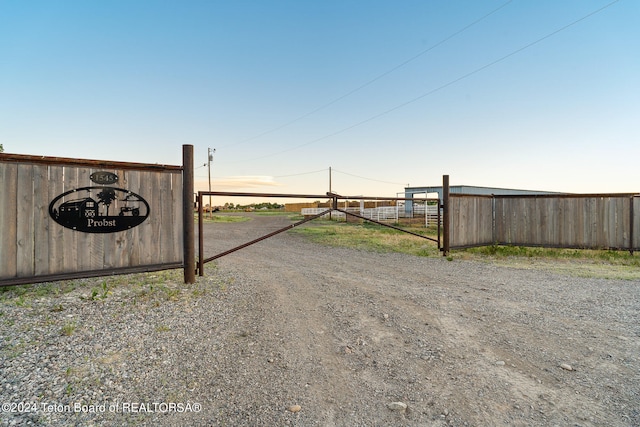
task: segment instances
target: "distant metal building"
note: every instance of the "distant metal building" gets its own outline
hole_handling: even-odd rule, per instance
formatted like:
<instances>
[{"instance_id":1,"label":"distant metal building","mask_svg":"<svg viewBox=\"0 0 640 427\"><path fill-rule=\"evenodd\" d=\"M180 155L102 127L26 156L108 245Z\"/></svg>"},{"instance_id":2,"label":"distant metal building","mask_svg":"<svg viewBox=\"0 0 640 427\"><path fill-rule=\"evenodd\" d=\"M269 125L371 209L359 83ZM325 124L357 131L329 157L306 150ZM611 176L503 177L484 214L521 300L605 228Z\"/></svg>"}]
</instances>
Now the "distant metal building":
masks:
<instances>
[{"instance_id":1,"label":"distant metal building","mask_svg":"<svg viewBox=\"0 0 640 427\"><path fill-rule=\"evenodd\" d=\"M536 195L559 194L563 194L563 193L544 191L530 190L512 189L489 187L472 186L464 185L453 185L449 187L450 189L450 193L459 194L490 195ZM414 195L422 194L426 195L431 193L438 193L438 197L441 201L443 198L443 186L405 187L405 198L414 198ZM410 212L413 208L411 200L405 203L405 211Z\"/></svg>"},{"instance_id":2,"label":"distant metal building","mask_svg":"<svg viewBox=\"0 0 640 427\"><path fill-rule=\"evenodd\" d=\"M562 193L555 192L531 190L511 189L490 187L486 187L462 185L452 185L450 188L450 193L461 194L488 195L531 195L554 194L560 194ZM441 200L443 196L443 186L425 186L423 187L405 187L405 198L413 198L415 194L421 194L438 193L438 196Z\"/></svg>"}]
</instances>

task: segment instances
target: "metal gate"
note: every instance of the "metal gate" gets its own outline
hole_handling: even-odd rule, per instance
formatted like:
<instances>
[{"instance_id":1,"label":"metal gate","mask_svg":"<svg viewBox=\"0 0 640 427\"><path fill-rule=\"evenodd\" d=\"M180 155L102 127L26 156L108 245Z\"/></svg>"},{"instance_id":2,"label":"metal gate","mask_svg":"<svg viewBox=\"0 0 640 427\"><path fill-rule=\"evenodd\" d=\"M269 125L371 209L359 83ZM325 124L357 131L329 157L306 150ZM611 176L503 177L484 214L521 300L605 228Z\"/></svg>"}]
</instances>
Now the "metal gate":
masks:
<instances>
[{"instance_id":1,"label":"metal gate","mask_svg":"<svg viewBox=\"0 0 640 427\"><path fill-rule=\"evenodd\" d=\"M198 216L198 254L197 271L200 276L204 276L204 264L215 260L303 224L334 212L340 213L373 223L437 243L439 249L441 249L440 239L441 231L441 221L440 210L441 204L439 199L394 198L384 197L344 196L329 192L323 195L305 194L283 194L261 193L215 192L200 191L197 196ZM203 198L206 196L256 197L269 198L323 199L327 197L331 198L331 206L321 212L252 240L210 257L204 258L204 219ZM414 201L437 202L438 207L437 230L437 239L409 231L396 226L372 219L338 207L340 200L349 201L363 200L372 201Z\"/></svg>"}]
</instances>

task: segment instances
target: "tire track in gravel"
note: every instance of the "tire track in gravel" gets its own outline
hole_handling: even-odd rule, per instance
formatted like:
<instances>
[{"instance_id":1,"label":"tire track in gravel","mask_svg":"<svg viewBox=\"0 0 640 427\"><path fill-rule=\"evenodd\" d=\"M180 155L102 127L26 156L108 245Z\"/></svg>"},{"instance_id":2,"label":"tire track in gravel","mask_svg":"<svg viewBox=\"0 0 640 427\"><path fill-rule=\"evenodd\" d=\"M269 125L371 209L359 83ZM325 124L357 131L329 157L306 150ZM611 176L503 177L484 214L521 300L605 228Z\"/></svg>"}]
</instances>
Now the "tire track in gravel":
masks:
<instances>
[{"instance_id":1,"label":"tire track in gravel","mask_svg":"<svg viewBox=\"0 0 640 427\"><path fill-rule=\"evenodd\" d=\"M436 422L440 413L450 413L445 402L440 402L437 396L441 391L436 387L429 391L421 389L421 380L440 382L440 371L447 372L456 369L450 364L445 367L442 358L446 347L452 347L454 342L460 342L461 336L450 327L445 327L436 313L443 303L437 301L430 310L408 299L403 290L408 287L389 286L389 281L366 278L353 278L353 266L357 261L340 262L340 258L331 257L332 265L320 273L310 273L303 267L299 270L283 268L283 261L292 256L283 256L285 245L276 250L252 254L252 271L259 276L262 289L258 292L270 295L274 318L293 311L293 319L286 322L296 324L297 332L289 332L294 344L287 347L286 354L307 354L313 345L309 342L319 325L328 325L322 331L325 338L328 328L333 342L325 340L320 346L325 349L319 359L331 368L332 377L330 382L319 390L330 405L337 399L325 396L339 396L338 400L347 402L354 397L353 387L358 389L355 395L364 396L376 403L374 412L384 411L377 418L389 417L384 403L388 401L410 399L418 420L424 415ZM425 328L434 330L429 336L422 333ZM322 376L311 381L328 383ZM314 260L305 258L303 265ZM405 384L417 384L415 388ZM337 412L346 410L338 407Z\"/></svg>"},{"instance_id":2,"label":"tire track in gravel","mask_svg":"<svg viewBox=\"0 0 640 427\"><path fill-rule=\"evenodd\" d=\"M323 425L344 425L355 421L357 425L368 425L373 420L396 422L399 418L385 407L387 402L403 398L403 384L408 379L401 371L406 348L412 343L404 343L402 337L383 316L376 292L365 292L354 282L344 278L352 274L348 262L342 263L332 256L328 258L334 265L324 265L318 273L317 267L305 268L311 260L305 258L300 268L283 268L293 255L284 240L272 238L269 251L248 248L245 254L220 260L220 268L232 269L240 277L249 275L245 268L247 259L251 259L251 275L243 280L258 283L259 289L254 290L266 304L262 308L260 327L267 335L283 337L278 347L267 350L278 355L275 365L288 373L297 372L288 387L300 391L297 402L282 402L281 407L288 403L299 403ZM389 378L380 378L378 371L391 371ZM423 375L412 373L415 378ZM419 317L425 317L422 310Z\"/></svg>"}]
</instances>

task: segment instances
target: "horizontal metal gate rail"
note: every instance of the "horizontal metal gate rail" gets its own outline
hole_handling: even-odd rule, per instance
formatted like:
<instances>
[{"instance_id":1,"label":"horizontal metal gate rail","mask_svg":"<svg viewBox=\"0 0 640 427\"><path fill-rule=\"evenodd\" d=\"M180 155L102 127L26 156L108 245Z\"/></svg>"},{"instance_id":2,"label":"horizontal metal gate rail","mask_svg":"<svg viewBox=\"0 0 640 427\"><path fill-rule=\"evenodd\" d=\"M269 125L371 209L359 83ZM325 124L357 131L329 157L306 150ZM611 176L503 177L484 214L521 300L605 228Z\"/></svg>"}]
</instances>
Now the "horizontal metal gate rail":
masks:
<instances>
[{"instance_id":1,"label":"horizontal metal gate rail","mask_svg":"<svg viewBox=\"0 0 640 427\"><path fill-rule=\"evenodd\" d=\"M253 240L228 250L208 258L204 259L202 262L203 264L214 260L242 249L288 230L305 223L318 218L322 216L331 211L331 209L327 209L327 210L323 212L304 219L300 221L282 228Z\"/></svg>"},{"instance_id":2,"label":"horizontal metal gate rail","mask_svg":"<svg viewBox=\"0 0 640 427\"><path fill-rule=\"evenodd\" d=\"M327 193L323 195L311 194L288 194L221 192L212 192L200 191L197 196L198 212L198 257L197 270L200 276L204 276L204 264L247 247L288 230L321 217L334 211L339 212L370 222L399 231L437 243L440 250L440 209L438 211L438 235L437 239L422 235L388 224L378 221L344 210L338 208L338 201L341 200L398 201L415 200L436 201L441 208L440 199L393 198L385 197L341 196L334 193ZM319 213L240 245L223 252L207 258L204 257L204 243L203 198L206 196L225 196L246 197L316 199L320 199L328 197L332 198L332 206Z\"/></svg>"}]
</instances>

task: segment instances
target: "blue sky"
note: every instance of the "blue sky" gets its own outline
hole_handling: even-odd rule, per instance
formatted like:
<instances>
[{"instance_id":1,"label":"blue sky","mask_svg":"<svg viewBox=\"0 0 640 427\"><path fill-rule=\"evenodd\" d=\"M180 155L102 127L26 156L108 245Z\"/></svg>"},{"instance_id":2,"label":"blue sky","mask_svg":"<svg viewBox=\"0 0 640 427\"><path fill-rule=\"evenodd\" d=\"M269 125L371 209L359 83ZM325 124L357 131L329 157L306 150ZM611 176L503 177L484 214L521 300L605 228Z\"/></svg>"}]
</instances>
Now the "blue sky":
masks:
<instances>
[{"instance_id":1,"label":"blue sky","mask_svg":"<svg viewBox=\"0 0 640 427\"><path fill-rule=\"evenodd\" d=\"M181 144L194 144L197 185L206 190L208 147L216 149L212 166L213 186L216 190L292 193L325 193L328 189L328 167L333 167L333 191L347 195L393 196L405 186L438 185L445 173L457 184L578 192L640 192L640 1L611 0L269 1L36 1L0 0L0 143L11 153L170 164L181 164Z\"/></svg>"}]
</instances>

